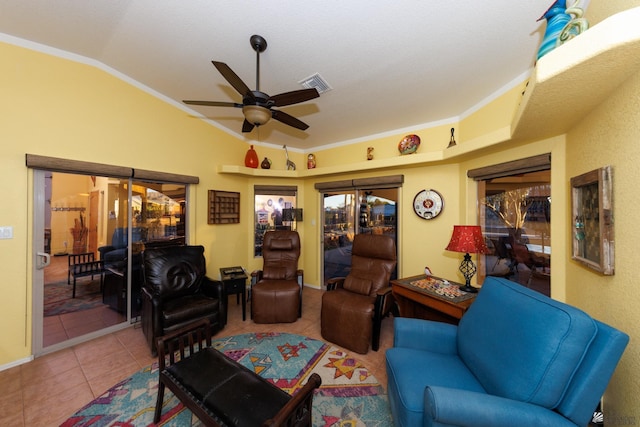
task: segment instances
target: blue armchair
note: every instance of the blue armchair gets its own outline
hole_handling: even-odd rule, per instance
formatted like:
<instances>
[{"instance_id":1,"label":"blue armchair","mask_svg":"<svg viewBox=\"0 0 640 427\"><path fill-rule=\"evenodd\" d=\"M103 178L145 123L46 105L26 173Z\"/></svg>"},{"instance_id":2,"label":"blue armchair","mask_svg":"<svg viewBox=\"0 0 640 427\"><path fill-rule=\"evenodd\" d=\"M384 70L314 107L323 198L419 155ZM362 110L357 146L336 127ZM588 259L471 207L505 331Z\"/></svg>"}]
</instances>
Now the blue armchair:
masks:
<instances>
[{"instance_id":1,"label":"blue armchair","mask_svg":"<svg viewBox=\"0 0 640 427\"><path fill-rule=\"evenodd\" d=\"M599 322L578 309L556 301L502 278L491 277L486 279L476 300L461 320L458 326L425 320L402 318L395 319L394 346L386 352L389 400L395 425L399 427L418 426L520 426L583 426L587 425L628 342L628 335Z\"/></svg>"}]
</instances>

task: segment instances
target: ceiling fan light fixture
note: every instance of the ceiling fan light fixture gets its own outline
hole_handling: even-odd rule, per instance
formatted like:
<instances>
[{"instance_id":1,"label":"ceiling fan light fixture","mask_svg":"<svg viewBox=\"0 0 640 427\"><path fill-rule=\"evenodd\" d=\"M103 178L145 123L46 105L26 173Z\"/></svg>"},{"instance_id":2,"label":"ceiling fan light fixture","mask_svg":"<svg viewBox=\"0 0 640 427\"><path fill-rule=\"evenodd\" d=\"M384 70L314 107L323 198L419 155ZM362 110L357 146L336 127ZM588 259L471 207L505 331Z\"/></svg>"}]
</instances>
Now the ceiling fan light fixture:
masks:
<instances>
[{"instance_id":1,"label":"ceiling fan light fixture","mask_svg":"<svg viewBox=\"0 0 640 427\"><path fill-rule=\"evenodd\" d=\"M242 107L243 113L247 121L257 126L263 125L267 123L270 119L272 115L270 110L265 107L257 105L246 105Z\"/></svg>"}]
</instances>

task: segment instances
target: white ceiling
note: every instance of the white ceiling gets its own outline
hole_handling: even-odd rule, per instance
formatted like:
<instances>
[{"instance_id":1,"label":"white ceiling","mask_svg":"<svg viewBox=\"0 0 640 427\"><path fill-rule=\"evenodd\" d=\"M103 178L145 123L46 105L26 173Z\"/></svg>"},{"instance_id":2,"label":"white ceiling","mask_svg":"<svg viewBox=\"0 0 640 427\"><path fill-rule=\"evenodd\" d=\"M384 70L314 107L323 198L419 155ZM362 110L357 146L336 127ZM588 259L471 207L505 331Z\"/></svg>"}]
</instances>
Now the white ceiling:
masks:
<instances>
[{"instance_id":1,"label":"white ceiling","mask_svg":"<svg viewBox=\"0 0 640 427\"><path fill-rule=\"evenodd\" d=\"M89 58L117 71L175 101L187 114L202 115L234 134L249 141L291 146L306 151L328 145L345 143L391 132L408 132L435 124L453 122L529 76L546 23L537 19L551 6L552 0L494 0L472 1L397 0L392 2L378 0L320 1L282 0L259 1L182 0L0 0L0 32ZM316 99L281 109L310 125L308 131L300 131L273 120L248 134L241 134L242 110L234 108L185 106L180 100L189 99L242 102L241 97L211 64L211 60L227 63L252 90L256 87L256 55L248 42L252 34L263 35L269 46L260 57L260 89L270 95L300 89L299 81L315 73L320 73L333 89Z\"/></svg>"}]
</instances>

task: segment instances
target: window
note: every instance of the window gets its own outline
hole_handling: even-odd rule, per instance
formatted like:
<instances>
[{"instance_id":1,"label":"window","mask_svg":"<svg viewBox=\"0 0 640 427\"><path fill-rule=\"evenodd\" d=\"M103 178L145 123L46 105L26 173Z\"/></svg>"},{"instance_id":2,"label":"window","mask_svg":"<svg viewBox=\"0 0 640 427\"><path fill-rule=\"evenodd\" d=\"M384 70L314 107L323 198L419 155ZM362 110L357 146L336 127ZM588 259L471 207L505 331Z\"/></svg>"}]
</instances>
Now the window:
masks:
<instances>
[{"instance_id":1,"label":"window","mask_svg":"<svg viewBox=\"0 0 640 427\"><path fill-rule=\"evenodd\" d=\"M302 209L296 209L297 186L262 186L256 185L254 188L254 209L255 213L254 226L254 257L262 256L262 247L263 237L267 230L296 230L297 226L297 222L302 220Z\"/></svg>"},{"instance_id":2,"label":"window","mask_svg":"<svg viewBox=\"0 0 640 427\"><path fill-rule=\"evenodd\" d=\"M482 227L487 245L492 251L481 262L485 266L481 270L483 275L502 276L538 291L546 295L550 295L550 255L551 251L550 232L551 209L550 154L543 155L468 171L468 176L479 181L478 189L479 223Z\"/></svg>"}]
</instances>

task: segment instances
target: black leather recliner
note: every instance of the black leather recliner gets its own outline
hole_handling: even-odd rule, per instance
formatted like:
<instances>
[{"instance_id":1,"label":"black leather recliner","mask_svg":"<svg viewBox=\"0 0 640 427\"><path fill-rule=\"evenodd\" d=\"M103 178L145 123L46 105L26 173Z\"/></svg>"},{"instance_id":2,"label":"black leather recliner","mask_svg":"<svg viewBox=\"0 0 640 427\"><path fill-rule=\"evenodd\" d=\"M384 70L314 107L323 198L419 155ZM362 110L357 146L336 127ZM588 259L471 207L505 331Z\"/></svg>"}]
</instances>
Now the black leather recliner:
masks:
<instances>
[{"instance_id":1,"label":"black leather recliner","mask_svg":"<svg viewBox=\"0 0 640 427\"><path fill-rule=\"evenodd\" d=\"M201 319L209 319L213 335L225 326L227 318L226 302L223 283L206 277L206 265L203 246L169 246L166 247L146 249L143 253L143 265L144 283L142 287L142 327L153 356L157 355L156 343L157 338L181 328L188 324Z\"/></svg>"}]
</instances>

